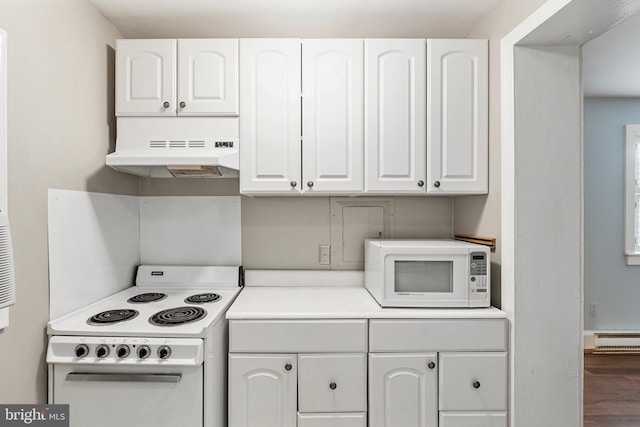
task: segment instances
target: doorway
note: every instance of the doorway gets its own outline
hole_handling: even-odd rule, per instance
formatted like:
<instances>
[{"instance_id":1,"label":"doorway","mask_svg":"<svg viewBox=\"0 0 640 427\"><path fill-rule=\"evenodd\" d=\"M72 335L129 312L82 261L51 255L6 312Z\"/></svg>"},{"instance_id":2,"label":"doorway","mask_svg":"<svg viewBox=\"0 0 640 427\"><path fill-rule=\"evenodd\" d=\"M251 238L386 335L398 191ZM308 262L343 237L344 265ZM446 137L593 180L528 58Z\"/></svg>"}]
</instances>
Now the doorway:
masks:
<instances>
[{"instance_id":1,"label":"doorway","mask_svg":"<svg viewBox=\"0 0 640 427\"><path fill-rule=\"evenodd\" d=\"M571 427L582 425L583 401L583 203L581 46L639 11L640 1L550 0L501 41L502 124L501 155L503 253L502 258L502 304L512 323L510 347L511 367L511 425L521 427L546 425Z\"/></svg>"}]
</instances>

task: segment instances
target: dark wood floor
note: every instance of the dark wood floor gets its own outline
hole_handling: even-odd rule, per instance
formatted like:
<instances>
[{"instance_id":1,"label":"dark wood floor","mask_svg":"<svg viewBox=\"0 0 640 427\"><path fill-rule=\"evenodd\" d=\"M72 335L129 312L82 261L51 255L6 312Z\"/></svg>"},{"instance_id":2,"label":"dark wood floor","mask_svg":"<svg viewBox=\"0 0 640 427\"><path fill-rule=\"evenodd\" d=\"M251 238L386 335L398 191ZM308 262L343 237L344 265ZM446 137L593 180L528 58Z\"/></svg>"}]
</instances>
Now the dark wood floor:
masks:
<instances>
[{"instance_id":1,"label":"dark wood floor","mask_svg":"<svg viewBox=\"0 0 640 427\"><path fill-rule=\"evenodd\" d=\"M640 355L595 355L585 352L584 393L584 427L640 427Z\"/></svg>"}]
</instances>

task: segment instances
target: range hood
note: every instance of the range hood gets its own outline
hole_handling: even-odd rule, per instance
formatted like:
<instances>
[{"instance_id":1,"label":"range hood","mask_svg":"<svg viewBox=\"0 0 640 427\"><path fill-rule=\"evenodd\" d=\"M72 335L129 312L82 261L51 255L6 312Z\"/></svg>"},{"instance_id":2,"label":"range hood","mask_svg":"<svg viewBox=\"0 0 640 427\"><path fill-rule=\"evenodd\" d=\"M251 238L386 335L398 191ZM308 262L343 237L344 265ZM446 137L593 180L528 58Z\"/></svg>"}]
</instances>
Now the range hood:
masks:
<instances>
[{"instance_id":1,"label":"range hood","mask_svg":"<svg viewBox=\"0 0 640 427\"><path fill-rule=\"evenodd\" d=\"M239 122L237 117L117 117L117 135L115 152L106 156L106 164L114 169L139 176L155 178L217 178L238 177L239 161Z\"/></svg>"}]
</instances>

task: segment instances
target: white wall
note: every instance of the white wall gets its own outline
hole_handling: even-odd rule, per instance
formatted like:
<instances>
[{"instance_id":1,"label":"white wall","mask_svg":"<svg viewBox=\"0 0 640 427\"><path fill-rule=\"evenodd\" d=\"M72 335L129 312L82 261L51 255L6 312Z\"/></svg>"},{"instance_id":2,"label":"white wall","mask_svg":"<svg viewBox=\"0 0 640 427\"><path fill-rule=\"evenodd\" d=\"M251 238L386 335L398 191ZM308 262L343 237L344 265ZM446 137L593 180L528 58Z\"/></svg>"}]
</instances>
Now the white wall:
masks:
<instances>
[{"instance_id":1,"label":"white wall","mask_svg":"<svg viewBox=\"0 0 640 427\"><path fill-rule=\"evenodd\" d=\"M584 102L584 234L585 253L584 270L585 330L640 330L637 303L640 299L640 266L626 266L623 252L624 242L623 238L624 152L624 124L640 124L640 99L624 98L586 98ZM590 314L589 305L597 304L597 315Z\"/></svg>"},{"instance_id":2,"label":"white wall","mask_svg":"<svg viewBox=\"0 0 640 427\"><path fill-rule=\"evenodd\" d=\"M469 38L488 38L490 43L489 54L489 156L489 195L462 197L454 198L454 217L453 221L455 233L472 234L497 238L497 247L495 252L491 255L492 267L492 298L494 305L500 306L501 282L501 209L500 200L501 196L500 181L500 137L501 127L500 116L501 112L500 99L500 40L529 15L545 2L545 0L502 0L492 12L479 21L467 36Z\"/></svg>"},{"instance_id":3,"label":"white wall","mask_svg":"<svg viewBox=\"0 0 640 427\"><path fill-rule=\"evenodd\" d=\"M46 401L45 329L48 318L47 189L54 188L133 194L137 194L137 179L106 169L103 158L114 141L113 91L114 41L119 35L115 28L85 0L2 0L0 4L0 26L8 32L8 157L9 211L15 255L17 302L11 309L11 325L0 334L0 403L42 403Z\"/></svg>"},{"instance_id":4,"label":"white wall","mask_svg":"<svg viewBox=\"0 0 640 427\"><path fill-rule=\"evenodd\" d=\"M514 325L511 359L515 373L513 384L513 418L517 427L559 426L570 427L581 425L582 352L580 331L581 325L582 237L581 209L582 205L580 83L580 51L578 46L555 47L517 47L515 53L515 221L517 225L515 239L515 276L513 280L512 320Z\"/></svg>"}]
</instances>

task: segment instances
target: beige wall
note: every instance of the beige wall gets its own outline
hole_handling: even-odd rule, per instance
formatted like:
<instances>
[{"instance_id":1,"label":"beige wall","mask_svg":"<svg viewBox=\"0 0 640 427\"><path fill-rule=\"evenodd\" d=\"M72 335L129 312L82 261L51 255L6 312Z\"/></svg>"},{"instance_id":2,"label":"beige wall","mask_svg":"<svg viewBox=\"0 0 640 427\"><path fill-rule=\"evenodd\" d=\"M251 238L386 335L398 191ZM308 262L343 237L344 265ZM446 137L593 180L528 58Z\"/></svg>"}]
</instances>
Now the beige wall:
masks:
<instances>
[{"instance_id":1,"label":"beige wall","mask_svg":"<svg viewBox=\"0 0 640 427\"><path fill-rule=\"evenodd\" d=\"M330 245L332 238L332 214L330 197L242 197L242 256L243 264L246 269L327 269L334 266L322 266L318 262L319 245ZM450 197L405 197L392 197L394 204L393 229L395 238L452 238L453 203ZM166 179L140 179L139 194L145 196L175 196L238 195L238 179L192 180ZM351 198L351 200L367 200L367 197Z\"/></svg>"},{"instance_id":2,"label":"beige wall","mask_svg":"<svg viewBox=\"0 0 640 427\"><path fill-rule=\"evenodd\" d=\"M8 32L8 155L9 212L15 255L17 302L11 309L11 325L0 333L0 403L44 403L46 399L45 331L48 314L47 188L56 188L132 194L137 194L137 178L107 170L103 160L113 142L113 81L114 41L120 34L87 0L1 0L0 5L0 26Z\"/></svg>"}]
</instances>

